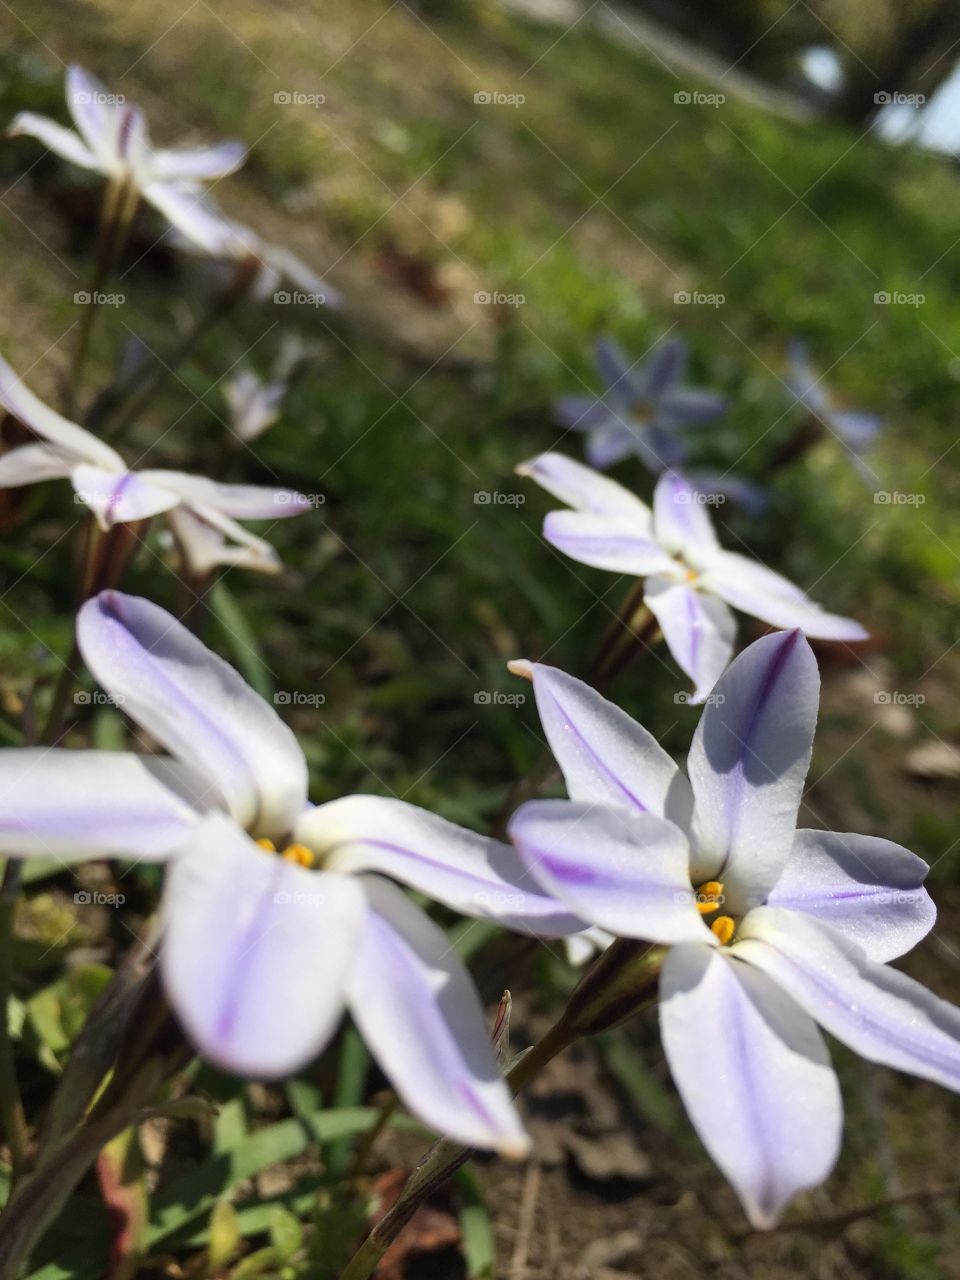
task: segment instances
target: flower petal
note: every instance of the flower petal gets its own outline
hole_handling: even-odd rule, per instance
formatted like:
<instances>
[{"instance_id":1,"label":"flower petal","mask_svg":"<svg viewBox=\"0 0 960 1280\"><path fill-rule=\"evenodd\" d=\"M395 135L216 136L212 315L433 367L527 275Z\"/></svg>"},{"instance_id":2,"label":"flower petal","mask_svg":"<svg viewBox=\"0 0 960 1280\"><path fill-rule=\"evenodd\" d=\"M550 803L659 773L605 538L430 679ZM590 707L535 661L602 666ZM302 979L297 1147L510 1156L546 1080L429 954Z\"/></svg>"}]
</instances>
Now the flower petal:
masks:
<instances>
[{"instance_id":1,"label":"flower petal","mask_svg":"<svg viewBox=\"0 0 960 1280\"><path fill-rule=\"evenodd\" d=\"M719 545L706 505L700 493L687 479L675 472L667 472L658 481L654 495L654 526L656 539L669 553L683 557L692 568L704 568L715 558Z\"/></svg>"},{"instance_id":2,"label":"flower petal","mask_svg":"<svg viewBox=\"0 0 960 1280\"><path fill-rule=\"evenodd\" d=\"M566 904L584 920L618 935L661 943L700 941L709 944L714 941L696 907L689 877L689 849L683 833L674 824L649 814L613 806L558 800L546 800L524 803L510 821L508 832L530 872L546 891Z\"/></svg>"},{"instance_id":3,"label":"flower petal","mask_svg":"<svg viewBox=\"0 0 960 1280\"><path fill-rule=\"evenodd\" d=\"M161 969L170 1002L202 1055L222 1069L262 1079L287 1076L312 1058L331 1036L343 1009L344 992L363 927L366 905L362 888L353 878L307 870L258 848L230 819L214 814L201 822L189 847L168 869L163 905Z\"/></svg>"},{"instance_id":4,"label":"flower petal","mask_svg":"<svg viewBox=\"0 0 960 1280\"><path fill-rule=\"evenodd\" d=\"M607 422L590 430L585 446L585 454L592 467L602 470L615 464L636 451L638 447L637 435L630 427L615 417L611 417Z\"/></svg>"},{"instance_id":5,"label":"flower petal","mask_svg":"<svg viewBox=\"0 0 960 1280\"><path fill-rule=\"evenodd\" d=\"M676 562L660 547L642 521L630 517L602 515L581 511L554 511L545 516L543 537L559 550L580 562L599 568L640 577L650 574L677 570Z\"/></svg>"},{"instance_id":6,"label":"flower petal","mask_svg":"<svg viewBox=\"0 0 960 1280\"><path fill-rule=\"evenodd\" d=\"M595 349L595 361L607 395L612 399L628 404L638 398L638 390L637 379L633 371L640 368L640 361L631 361L618 343L608 338L602 338L597 341Z\"/></svg>"},{"instance_id":7,"label":"flower petal","mask_svg":"<svg viewBox=\"0 0 960 1280\"><path fill-rule=\"evenodd\" d=\"M352 795L306 810L294 828L294 838L323 859L323 865L339 872L378 871L420 891L468 916L494 919L513 929L547 935L563 934L580 929L583 923L542 891L511 847L458 826L434 814L394 798Z\"/></svg>"},{"instance_id":8,"label":"flower petal","mask_svg":"<svg viewBox=\"0 0 960 1280\"><path fill-rule=\"evenodd\" d=\"M829 424L852 450L861 450L869 447L874 441L882 428L883 420L879 415L859 410L834 410L829 417Z\"/></svg>"},{"instance_id":9,"label":"flower petal","mask_svg":"<svg viewBox=\"0 0 960 1280\"><path fill-rule=\"evenodd\" d=\"M826 612L788 580L744 556L728 551L721 551L707 566L703 575L703 586L743 612L777 627L801 629L808 636L830 640L853 642L865 640L868 634L860 624L851 619Z\"/></svg>"},{"instance_id":10,"label":"flower petal","mask_svg":"<svg viewBox=\"0 0 960 1280\"><path fill-rule=\"evenodd\" d=\"M797 631L760 638L738 656L719 681L696 729L687 764L695 799L694 819L695 879L716 879L724 882L731 912L735 915L763 900L777 880L792 849L798 809L810 760L818 708L819 675L813 653L801 634Z\"/></svg>"},{"instance_id":11,"label":"flower petal","mask_svg":"<svg viewBox=\"0 0 960 1280\"><path fill-rule=\"evenodd\" d=\"M29 136L35 138L52 151L76 165L85 169L99 170L101 166L99 159L85 144L77 133L41 115L31 112L21 112L16 116L7 130L8 136Z\"/></svg>"},{"instance_id":12,"label":"flower petal","mask_svg":"<svg viewBox=\"0 0 960 1280\"><path fill-rule=\"evenodd\" d=\"M638 380L643 398L654 401L658 401L683 378L688 358L688 346L685 339L680 338L661 339L652 349L644 361L642 378Z\"/></svg>"},{"instance_id":13,"label":"flower petal","mask_svg":"<svg viewBox=\"0 0 960 1280\"><path fill-rule=\"evenodd\" d=\"M230 256L229 249L233 242L233 236L226 222L202 201L200 192L190 184L168 180L148 182L141 193L170 223L179 232L200 249L214 257Z\"/></svg>"},{"instance_id":14,"label":"flower petal","mask_svg":"<svg viewBox=\"0 0 960 1280\"><path fill-rule=\"evenodd\" d=\"M889 840L869 836L800 829L781 876L765 901L769 906L807 913L860 944L872 961L885 962L908 952L929 932L936 920L936 908L922 884L929 869L923 860Z\"/></svg>"},{"instance_id":15,"label":"flower petal","mask_svg":"<svg viewBox=\"0 0 960 1280\"><path fill-rule=\"evenodd\" d=\"M349 1009L363 1036L409 1110L430 1127L468 1145L495 1148L515 1157L525 1154L530 1146L495 1059L480 1003L468 973L443 932L396 887L376 876L362 877L370 908L348 984Z\"/></svg>"},{"instance_id":16,"label":"flower petal","mask_svg":"<svg viewBox=\"0 0 960 1280\"><path fill-rule=\"evenodd\" d=\"M97 157L101 168L108 172L113 168L116 158L116 117L119 109L115 102L115 95L110 95L101 81L76 63L67 68L65 80L65 93L68 109L80 134L92 153Z\"/></svg>"},{"instance_id":17,"label":"flower petal","mask_svg":"<svg viewBox=\"0 0 960 1280\"><path fill-rule=\"evenodd\" d=\"M73 463L55 450L44 444L26 444L11 449L0 458L0 488L17 487L49 479L62 478L70 474Z\"/></svg>"},{"instance_id":18,"label":"flower petal","mask_svg":"<svg viewBox=\"0 0 960 1280\"><path fill-rule=\"evenodd\" d=\"M960 1011L899 971L869 959L859 945L828 926L798 912L763 906L748 913L731 953L765 972L826 1030L862 1057L960 1091Z\"/></svg>"},{"instance_id":19,"label":"flower petal","mask_svg":"<svg viewBox=\"0 0 960 1280\"><path fill-rule=\"evenodd\" d=\"M183 556L191 572L203 576L222 564L271 574L279 572L282 567L276 552L270 544L249 534L239 526L229 529L235 541L229 544L223 526L233 524L209 509L195 510L181 506L170 511L167 518Z\"/></svg>"},{"instance_id":20,"label":"flower petal","mask_svg":"<svg viewBox=\"0 0 960 1280\"><path fill-rule=\"evenodd\" d=\"M0 854L22 857L38 856L76 861L114 856L144 859L163 858L183 843L197 822L197 811L168 760L130 753L89 750L32 748L0 750ZM202 808L202 787L196 805Z\"/></svg>"},{"instance_id":21,"label":"flower petal","mask_svg":"<svg viewBox=\"0 0 960 1280\"><path fill-rule=\"evenodd\" d=\"M516 468L517 475L530 477L550 493L576 510L601 514L613 514L629 517L639 531L645 530L649 536L652 530L652 515L648 507L629 490L592 469L559 453L549 452L540 455Z\"/></svg>"},{"instance_id":22,"label":"flower petal","mask_svg":"<svg viewBox=\"0 0 960 1280\"><path fill-rule=\"evenodd\" d=\"M754 1228L774 1227L793 1195L825 1181L840 1154L842 1107L839 1087L824 1043L813 1020L764 975L704 947L688 945L670 949L661 975L660 1018L662 1040L672 1074L689 1115L708 1152L735 1189Z\"/></svg>"},{"instance_id":23,"label":"flower petal","mask_svg":"<svg viewBox=\"0 0 960 1280\"><path fill-rule=\"evenodd\" d=\"M161 149L154 151L151 157L151 169L156 179L163 181L171 179L190 181L222 178L234 172L242 166L247 156L247 146L239 140L228 140L214 145L195 148Z\"/></svg>"},{"instance_id":24,"label":"flower petal","mask_svg":"<svg viewBox=\"0 0 960 1280\"><path fill-rule=\"evenodd\" d=\"M712 421L721 416L726 408L726 400L724 396L708 390L689 388L672 388L663 395L658 404L658 419L673 426L698 425Z\"/></svg>"},{"instance_id":25,"label":"flower petal","mask_svg":"<svg viewBox=\"0 0 960 1280\"><path fill-rule=\"evenodd\" d=\"M175 507L181 501L177 494L149 482L136 473L128 471L119 473L84 464L74 468L70 476L77 500L89 507L101 528L105 530L115 525L145 519Z\"/></svg>"},{"instance_id":26,"label":"flower petal","mask_svg":"<svg viewBox=\"0 0 960 1280\"><path fill-rule=\"evenodd\" d=\"M676 662L694 683L695 688L689 702L701 702L706 698L727 666L733 651L736 634L736 624L732 613L722 600L667 577L656 575L649 578L645 585L644 602L659 623L668 647Z\"/></svg>"},{"instance_id":27,"label":"flower petal","mask_svg":"<svg viewBox=\"0 0 960 1280\"><path fill-rule=\"evenodd\" d=\"M558 399L554 405L554 411L559 423L570 429L590 431L604 424L612 418L616 420L610 409L600 398L583 396L566 396Z\"/></svg>"},{"instance_id":28,"label":"flower petal","mask_svg":"<svg viewBox=\"0 0 960 1280\"><path fill-rule=\"evenodd\" d=\"M13 417L41 437L79 462L86 462L113 471L127 470L123 461L114 450L82 427L68 420L47 406L26 387L6 361L0 358L0 403Z\"/></svg>"},{"instance_id":29,"label":"flower petal","mask_svg":"<svg viewBox=\"0 0 960 1280\"><path fill-rule=\"evenodd\" d=\"M213 508L234 519L251 519L274 520L304 514L313 509L309 500L303 495L285 488L239 484L219 483L204 477L181 472L158 470L148 470L139 473L142 478L172 490L191 505Z\"/></svg>"},{"instance_id":30,"label":"flower petal","mask_svg":"<svg viewBox=\"0 0 960 1280\"><path fill-rule=\"evenodd\" d=\"M653 736L626 713L584 682L550 666L523 661L509 664L511 671L532 680L541 725L564 777L570 799L622 806L670 819L685 829L692 811L692 792L685 776Z\"/></svg>"},{"instance_id":31,"label":"flower petal","mask_svg":"<svg viewBox=\"0 0 960 1280\"><path fill-rule=\"evenodd\" d=\"M240 825L264 837L286 836L306 803L307 772L304 757L293 734L267 703L247 685L237 672L162 608L144 599L108 590L84 604L78 618L78 640L85 660L101 685L122 700L123 711L160 741L172 754L215 783L226 806Z\"/></svg>"}]
</instances>

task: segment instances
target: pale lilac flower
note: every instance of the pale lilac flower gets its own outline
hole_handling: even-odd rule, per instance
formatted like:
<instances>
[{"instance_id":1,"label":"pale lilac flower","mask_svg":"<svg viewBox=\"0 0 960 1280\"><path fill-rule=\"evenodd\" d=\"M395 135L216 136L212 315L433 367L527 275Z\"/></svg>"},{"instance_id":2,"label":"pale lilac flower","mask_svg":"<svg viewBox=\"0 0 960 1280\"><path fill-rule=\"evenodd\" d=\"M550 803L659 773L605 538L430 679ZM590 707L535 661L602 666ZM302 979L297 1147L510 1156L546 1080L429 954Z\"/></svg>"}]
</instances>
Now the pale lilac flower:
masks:
<instances>
[{"instance_id":1,"label":"pale lilac flower","mask_svg":"<svg viewBox=\"0 0 960 1280\"><path fill-rule=\"evenodd\" d=\"M602 397L565 396L555 406L561 424L586 433L586 455L591 465L603 469L635 453L654 474L681 465L686 455L685 431L691 426L712 421L724 413L725 399L716 393L682 386L688 353L684 339L662 340L642 362L632 363L616 343L604 338L596 344L596 363L605 387Z\"/></svg>"},{"instance_id":2,"label":"pale lilac flower","mask_svg":"<svg viewBox=\"0 0 960 1280\"><path fill-rule=\"evenodd\" d=\"M790 389L803 407L841 443L859 473L869 483L876 479L875 473L864 460L863 455L873 444L882 427L882 417L866 411L841 408L810 363L806 343L795 339L788 344L790 371L787 381Z\"/></svg>"},{"instance_id":3,"label":"pale lilac flower","mask_svg":"<svg viewBox=\"0 0 960 1280\"><path fill-rule=\"evenodd\" d=\"M199 202L199 182L221 178L234 172L246 159L246 147L238 141L226 141L210 147L170 149L154 149L150 140L146 121L139 107L125 102L121 95L111 95L98 79L75 64L66 70L66 102L77 131L29 111L18 114L10 125L9 134L34 136L51 150L80 167L99 172L113 182L130 186L167 218L181 233L209 251L219 242L220 232L216 222Z\"/></svg>"},{"instance_id":4,"label":"pale lilac flower","mask_svg":"<svg viewBox=\"0 0 960 1280\"><path fill-rule=\"evenodd\" d=\"M564 774L570 799L528 802L514 816L508 832L540 886L586 920L619 936L670 946L660 980L660 1023L668 1062L687 1111L708 1151L736 1190L753 1225L774 1226L793 1194L825 1181L839 1152L842 1121L840 1091L816 1023L863 1057L960 1091L960 1011L885 963L909 951L934 925L935 909L923 886L927 865L885 838L796 829L816 724L820 680L814 655L799 630L762 637L740 654L720 681L694 735L685 776L648 732L586 685L550 667L516 662L511 669L532 679L544 731Z\"/></svg>"},{"instance_id":5,"label":"pale lilac flower","mask_svg":"<svg viewBox=\"0 0 960 1280\"><path fill-rule=\"evenodd\" d=\"M250 227L230 219L221 212L212 197L203 196L202 204L204 214L209 220L207 237L201 242L195 237L183 236L176 242L184 251L196 253L198 249L235 271L253 266L249 287L250 295L254 300L302 308L311 307L335 310L343 306L343 295L289 248L266 240Z\"/></svg>"},{"instance_id":6,"label":"pale lilac flower","mask_svg":"<svg viewBox=\"0 0 960 1280\"><path fill-rule=\"evenodd\" d=\"M277 519L301 514L312 509L307 498L289 489L218 483L207 478L175 471L148 469L131 470L114 448L44 404L18 379L7 362L0 358L0 405L41 439L37 442L17 446L0 456L0 488L11 488L53 478L69 478L79 501L89 507L102 530L165 513L193 572L204 572L221 563L277 573L281 565L271 545L238 524L239 519Z\"/></svg>"},{"instance_id":7,"label":"pale lilac flower","mask_svg":"<svg viewBox=\"0 0 960 1280\"><path fill-rule=\"evenodd\" d=\"M0 853L74 860L109 856L169 860L162 909L161 970L169 1000L201 1054L226 1070L260 1078L285 1077L316 1055L332 1035L346 1006L407 1107L427 1124L465 1143L521 1154L529 1145L491 1050L479 1000L464 966L441 929L391 882L397 880L461 912L530 932L563 933L583 926L533 883L514 850L397 799L355 795L313 807L307 800L307 762L291 730L236 672L161 607L142 599L107 591L82 606L77 635L84 661L116 704L170 755L154 756L116 752L31 749L0 750Z\"/></svg>"},{"instance_id":8,"label":"pale lilac flower","mask_svg":"<svg viewBox=\"0 0 960 1280\"><path fill-rule=\"evenodd\" d=\"M868 635L857 622L825 612L793 584L749 557L721 548L700 492L679 475L666 472L656 485L653 510L623 486L560 454L546 453L516 468L575 510L551 512L545 519L543 533L548 542L576 560L589 565L646 579L644 602L656 618L675 661L696 685L692 700L703 701L733 654L736 626L730 606L779 628L798 627L811 637L840 641L861 641Z\"/></svg>"},{"instance_id":9,"label":"pale lilac flower","mask_svg":"<svg viewBox=\"0 0 960 1280\"><path fill-rule=\"evenodd\" d=\"M265 383L252 369L240 369L223 383L223 392L230 414L229 428L239 440L250 443L276 422L280 415L280 407L289 385L283 379Z\"/></svg>"}]
</instances>

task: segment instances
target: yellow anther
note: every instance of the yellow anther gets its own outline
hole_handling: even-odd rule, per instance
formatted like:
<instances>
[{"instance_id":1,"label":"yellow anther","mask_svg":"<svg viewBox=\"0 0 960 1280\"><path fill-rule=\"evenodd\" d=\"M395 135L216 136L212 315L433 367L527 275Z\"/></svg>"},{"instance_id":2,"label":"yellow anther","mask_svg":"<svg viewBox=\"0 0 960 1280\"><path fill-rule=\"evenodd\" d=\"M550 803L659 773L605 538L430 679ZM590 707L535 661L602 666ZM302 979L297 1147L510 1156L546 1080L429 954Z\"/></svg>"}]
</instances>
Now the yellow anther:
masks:
<instances>
[{"instance_id":1,"label":"yellow anther","mask_svg":"<svg viewBox=\"0 0 960 1280\"><path fill-rule=\"evenodd\" d=\"M304 845L295 843L288 846L284 849L281 855L283 859L305 868L311 867L313 863L313 853Z\"/></svg>"},{"instance_id":2,"label":"yellow anther","mask_svg":"<svg viewBox=\"0 0 960 1280\"><path fill-rule=\"evenodd\" d=\"M734 919L728 916L721 916L711 923L711 930L718 939L722 945L727 945L733 937L736 931L736 925Z\"/></svg>"},{"instance_id":3,"label":"yellow anther","mask_svg":"<svg viewBox=\"0 0 960 1280\"><path fill-rule=\"evenodd\" d=\"M257 846L268 853L276 853L276 847L273 841L263 838L256 841Z\"/></svg>"},{"instance_id":4,"label":"yellow anther","mask_svg":"<svg viewBox=\"0 0 960 1280\"><path fill-rule=\"evenodd\" d=\"M696 908L702 915L710 914L717 910L723 901L724 884L717 881L708 881L699 886L696 892Z\"/></svg>"},{"instance_id":5,"label":"yellow anther","mask_svg":"<svg viewBox=\"0 0 960 1280\"><path fill-rule=\"evenodd\" d=\"M695 582L699 578L699 574L697 571L688 568L686 571L686 580L691 583Z\"/></svg>"}]
</instances>

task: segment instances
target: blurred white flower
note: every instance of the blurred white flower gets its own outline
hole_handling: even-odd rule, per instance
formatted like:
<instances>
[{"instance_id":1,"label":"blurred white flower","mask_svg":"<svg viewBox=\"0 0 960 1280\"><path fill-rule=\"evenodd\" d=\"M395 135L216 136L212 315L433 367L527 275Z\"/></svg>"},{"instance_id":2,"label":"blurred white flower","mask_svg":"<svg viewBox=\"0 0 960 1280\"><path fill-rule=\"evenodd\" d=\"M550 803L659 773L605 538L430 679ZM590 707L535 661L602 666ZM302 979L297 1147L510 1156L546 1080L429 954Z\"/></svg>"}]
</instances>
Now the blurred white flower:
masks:
<instances>
[{"instance_id":1,"label":"blurred white flower","mask_svg":"<svg viewBox=\"0 0 960 1280\"><path fill-rule=\"evenodd\" d=\"M230 430L240 441L249 442L257 438L278 419L282 400L288 388L287 382L283 380L264 382L252 369L240 369L224 383L223 391L230 415Z\"/></svg>"},{"instance_id":2,"label":"blurred white flower","mask_svg":"<svg viewBox=\"0 0 960 1280\"><path fill-rule=\"evenodd\" d=\"M154 149L150 141L146 120L141 110L118 94L112 94L93 76L74 63L66 72L66 102L76 128L75 132L45 117L28 111L16 115L8 134L32 136L75 165L104 174L112 183L132 189L161 212L178 231L208 252L214 252L222 238L222 227L199 200L199 181L218 179L235 171L246 159L246 147L240 141L227 141L205 148Z\"/></svg>"},{"instance_id":3,"label":"blurred white flower","mask_svg":"<svg viewBox=\"0 0 960 1280\"><path fill-rule=\"evenodd\" d=\"M0 405L38 437L38 441L17 446L0 457L0 488L18 487L48 479L69 477L79 501L88 507L104 532L117 524L134 522L165 513L191 571L201 574L220 564L243 566L265 572L278 572L281 564L272 546L237 523L241 519L277 519L302 514L312 508L307 498L292 490L269 487L218 483L203 476L157 469L130 470L118 452L88 431L45 405L18 379L8 364L0 357Z\"/></svg>"}]
</instances>

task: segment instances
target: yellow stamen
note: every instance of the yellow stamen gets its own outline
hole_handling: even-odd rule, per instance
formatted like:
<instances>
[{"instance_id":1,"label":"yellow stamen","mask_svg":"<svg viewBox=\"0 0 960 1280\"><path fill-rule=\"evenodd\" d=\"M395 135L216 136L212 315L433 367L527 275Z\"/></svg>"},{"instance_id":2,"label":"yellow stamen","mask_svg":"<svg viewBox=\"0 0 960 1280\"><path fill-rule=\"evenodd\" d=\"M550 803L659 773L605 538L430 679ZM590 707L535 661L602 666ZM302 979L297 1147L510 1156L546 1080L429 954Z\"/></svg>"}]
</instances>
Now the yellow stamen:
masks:
<instances>
[{"instance_id":1,"label":"yellow stamen","mask_svg":"<svg viewBox=\"0 0 960 1280\"><path fill-rule=\"evenodd\" d=\"M724 886L722 882L714 881L704 882L697 890L696 897L696 908L702 915L710 914L717 910L723 901Z\"/></svg>"},{"instance_id":2,"label":"yellow stamen","mask_svg":"<svg viewBox=\"0 0 960 1280\"><path fill-rule=\"evenodd\" d=\"M718 939L722 945L726 945L730 942L734 935L736 930L736 925L734 919L728 916L719 916L711 925L711 930Z\"/></svg>"},{"instance_id":3,"label":"yellow stamen","mask_svg":"<svg viewBox=\"0 0 960 1280\"><path fill-rule=\"evenodd\" d=\"M697 571L688 568L686 571L686 580L691 583L695 582L699 578L699 574Z\"/></svg>"},{"instance_id":4,"label":"yellow stamen","mask_svg":"<svg viewBox=\"0 0 960 1280\"><path fill-rule=\"evenodd\" d=\"M301 844L291 844L284 849L281 855L283 859L291 862L301 867L308 868L313 865L313 853L305 846Z\"/></svg>"},{"instance_id":5,"label":"yellow stamen","mask_svg":"<svg viewBox=\"0 0 960 1280\"><path fill-rule=\"evenodd\" d=\"M273 841L263 838L256 841L257 846L268 853L276 853L276 847Z\"/></svg>"}]
</instances>

